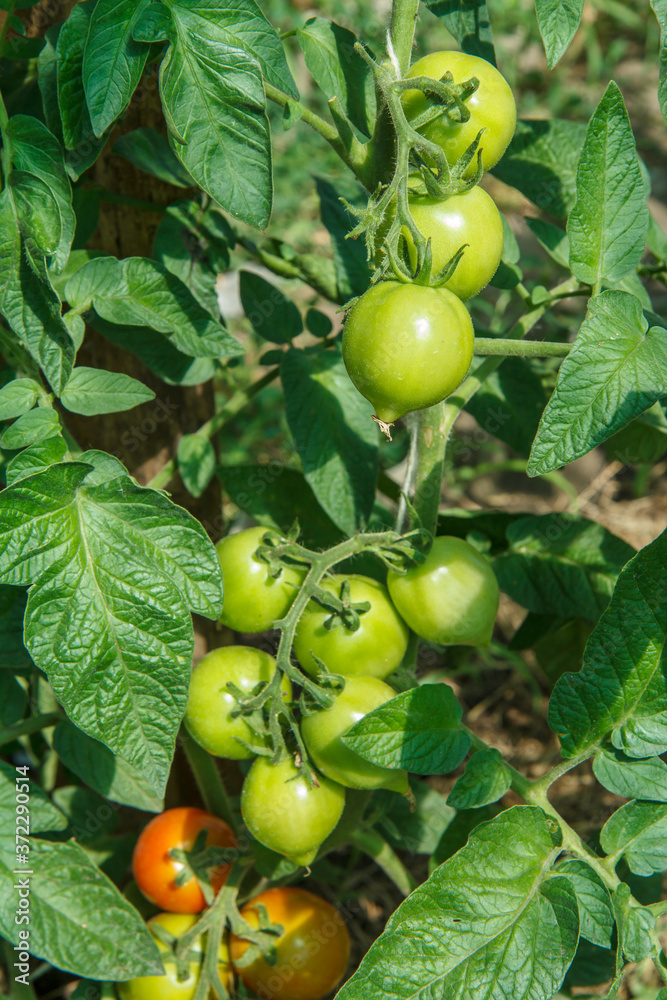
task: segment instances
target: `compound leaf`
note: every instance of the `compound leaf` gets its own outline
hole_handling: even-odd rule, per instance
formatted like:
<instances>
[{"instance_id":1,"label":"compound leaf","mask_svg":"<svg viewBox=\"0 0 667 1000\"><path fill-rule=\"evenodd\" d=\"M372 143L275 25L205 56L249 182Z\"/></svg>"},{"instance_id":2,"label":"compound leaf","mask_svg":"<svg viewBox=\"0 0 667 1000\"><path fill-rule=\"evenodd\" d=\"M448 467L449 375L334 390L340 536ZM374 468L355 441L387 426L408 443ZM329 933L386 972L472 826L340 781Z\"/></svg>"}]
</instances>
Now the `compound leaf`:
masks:
<instances>
[{"instance_id":1,"label":"compound leaf","mask_svg":"<svg viewBox=\"0 0 667 1000\"><path fill-rule=\"evenodd\" d=\"M559 837L540 808L519 805L478 826L462 849L442 864L423 885L419 886L391 917L383 934L371 947L354 976L341 989L338 1000L398 1000L407 997L455 997L459 1000L546 1000L556 994L575 953L579 929L576 897L568 879L550 877L550 870L558 851Z\"/></svg>"},{"instance_id":2,"label":"compound leaf","mask_svg":"<svg viewBox=\"0 0 667 1000\"><path fill-rule=\"evenodd\" d=\"M667 531L637 554L621 572L610 603L587 642L581 672L564 674L556 685L549 706L549 724L559 736L564 755L571 756L598 743L613 731L615 744L631 756L649 756L667 749L667 673L664 654L665 636L667 629ZM638 793L629 793L632 797L650 798Z\"/></svg>"},{"instance_id":3,"label":"compound leaf","mask_svg":"<svg viewBox=\"0 0 667 1000\"><path fill-rule=\"evenodd\" d=\"M30 586L25 619L25 643L34 661L47 674L56 696L74 723L140 770L158 795L167 779L177 729L184 712L194 643L190 610L215 618L221 610L222 588L219 565L212 545L199 522L160 493L139 487L129 477L120 475L96 485L85 482L92 465L79 462L61 464L16 482L0 494L0 581L13 586Z\"/></svg>"}]
</instances>

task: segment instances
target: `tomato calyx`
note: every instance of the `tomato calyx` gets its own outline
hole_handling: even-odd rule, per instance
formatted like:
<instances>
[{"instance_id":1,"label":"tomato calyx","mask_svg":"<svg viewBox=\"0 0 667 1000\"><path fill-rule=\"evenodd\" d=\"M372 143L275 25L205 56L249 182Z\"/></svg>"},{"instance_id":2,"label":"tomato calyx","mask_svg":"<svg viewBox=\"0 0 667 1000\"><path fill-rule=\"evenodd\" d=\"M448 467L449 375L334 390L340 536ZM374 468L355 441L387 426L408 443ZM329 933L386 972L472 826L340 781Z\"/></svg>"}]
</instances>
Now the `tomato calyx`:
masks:
<instances>
[{"instance_id":1,"label":"tomato calyx","mask_svg":"<svg viewBox=\"0 0 667 1000\"><path fill-rule=\"evenodd\" d=\"M187 946L183 947L179 946L181 939L166 928L155 922L151 927L151 933L156 939L167 947L167 951L160 956L165 967L171 962L175 967L176 977L179 982L184 982L191 976L191 963L198 963L201 959L201 952Z\"/></svg>"},{"instance_id":2,"label":"tomato calyx","mask_svg":"<svg viewBox=\"0 0 667 1000\"><path fill-rule=\"evenodd\" d=\"M176 847L169 849L168 854L171 860L182 866L174 877L175 884L180 887L185 886L193 877L197 880L206 901L207 905L211 905L215 897L211 882L211 871L223 865L228 865L237 860L239 853L238 848L224 848L211 845L207 847L207 829L201 829L198 834L191 849Z\"/></svg>"}]
</instances>

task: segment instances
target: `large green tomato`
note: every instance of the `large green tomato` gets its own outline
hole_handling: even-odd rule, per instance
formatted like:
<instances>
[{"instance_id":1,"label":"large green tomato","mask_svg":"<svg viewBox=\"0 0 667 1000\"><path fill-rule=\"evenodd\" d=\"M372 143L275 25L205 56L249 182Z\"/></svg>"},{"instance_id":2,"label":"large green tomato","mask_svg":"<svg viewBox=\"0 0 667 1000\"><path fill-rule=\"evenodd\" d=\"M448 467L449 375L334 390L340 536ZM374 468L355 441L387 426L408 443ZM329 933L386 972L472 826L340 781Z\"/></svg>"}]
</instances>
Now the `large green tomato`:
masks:
<instances>
[{"instance_id":1,"label":"large green tomato","mask_svg":"<svg viewBox=\"0 0 667 1000\"><path fill-rule=\"evenodd\" d=\"M448 70L452 73L455 83L462 83L475 76L479 81L479 87L466 103L471 115L466 123L450 123L445 115L435 118L419 129L422 134L442 148L449 163L454 164L472 143L481 129L485 130L481 138L482 162L485 170L489 170L499 161L513 136L516 124L516 106L512 92L507 82L494 66L482 58L455 51L439 51L430 54L417 61L407 75L409 79L422 75L438 81ZM403 96L404 109L410 121L427 109L430 102L423 92L409 89ZM473 172L477 163L474 159L469 172Z\"/></svg>"},{"instance_id":2,"label":"large green tomato","mask_svg":"<svg viewBox=\"0 0 667 1000\"><path fill-rule=\"evenodd\" d=\"M435 540L424 562L410 569L403 576L391 571L388 576L388 586L393 600L400 613L414 631L423 638L438 644L488 646L490 641L498 608L499 594L497 581L489 562L481 553L464 540L448 536L439 536Z\"/></svg>"},{"instance_id":3,"label":"large green tomato","mask_svg":"<svg viewBox=\"0 0 667 1000\"><path fill-rule=\"evenodd\" d=\"M262 632L272 627L273 622L283 617L289 609L306 574L297 569L285 568L278 578L271 578L268 565L255 557L255 553L268 529L261 527L255 527L226 537L217 544L216 548L223 574L224 600L221 622L237 632L246 633Z\"/></svg>"},{"instance_id":4,"label":"large green tomato","mask_svg":"<svg viewBox=\"0 0 667 1000\"><path fill-rule=\"evenodd\" d=\"M406 413L433 405L451 394L465 378L472 360L474 341L473 323L465 307L458 297L446 289L387 281L371 286L356 302L346 317L342 345L344 361L350 378L359 390L373 405L379 420L388 425Z\"/></svg>"},{"instance_id":5,"label":"large green tomato","mask_svg":"<svg viewBox=\"0 0 667 1000\"><path fill-rule=\"evenodd\" d=\"M360 721L366 714L394 697L396 693L389 685L374 677L348 677L344 690L337 697L332 707L305 717L301 723L301 732L308 751L317 767L328 777L344 786L359 789L387 788L404 793L408 792L407 773L403 771L381 767L368 762L343 744L342 738L356 722Z\"/></svg>"},{"instance_id":6,"label":"large green tomato","mask_svg":"<svg viewBox=\"0 0 667 1000\"><path fill-rule=\"evenodd\" d=\"M147 924L160 952L165 970L165 975L140 977L118 984L117 989L121 1000L190 1000L194 995L198 982L203 950L201 937L196 938L190 948L190 959L183 968L179 970L172 948L160 940L153 932L153 928L160 926L176 939L181 937L192 928L199 917L187 914L160 913L150 919ZM227 942L223 941L220 945L218 971L222 981L229 990L233 987L233 979Z\"/></svg>"},{"instance_id":7,"label":"large green tomato","mask_svg":"<svg viewBox=\"0 0 667 1000\"><path fill-rule=\"evenodd\" d=\"M498 268L503 248L503 226L500 214L492 198L478 185L466 192L440 200L425 196L414 196L409 199L409 208L416 225L426 239L431 239L432 274L440 272L460 247L468 243L453 274L444 286L460 298L466 300L478 294L489 282ZM415 267L417 263L417 250L407 228L403 226L403 234L411 263Z\"/></svg>"},{"instance_id":8,"label":"large green tomato","mask_svg":"<svg viewBox=\"0 0 667 1000\"><path fill-rule=\"evenodd\" d=\"M400 665L407 647L408 629L392 604L386 587L371 578L357 575L347 576L336 575L321 582L322 588L339 597L342 583L348 579L350 586L350 600L353 604L369 602L371 606L369 610L359 615L359 628L355 631L349 630L337 615L329 629L325 625L331 617L331 612L310 601L298 622L293 647L302 669L314 677L319 669L314 657L321 659L330 672L346 676L361 675L384 679Z\"/></svg>"},{"instance_id":9,"label":"large green tomato","mask_svg":"<svg viewBox=\"0 0 667 1000\"><path fill-rule=\"evenodd\" d=\"M194 669L191 679L189 698L184 721L189 732L198 743L212 754L229 759L249 759L254 755L238 741L252 742L257 740L242 716L232 717L232 711L239 706L227 686L230 682L247 695L262 681L268 682L275 672L276 666L274 658L264 651L250 647L235 645L214 649L201 659ZM280 685L284 693L284 700L291 701L292 691L289 679L284 675Z\"/></svg>"},{"instance_id":10,"label":"large green tomato","mask_svg":"<svg viewBox=\"0 0 667 1000\"><path fill-rule=\"evenodd\" d=\"M345 800L345 788L324 777L318 777L318 783L310 788L290 757L275 766L266 757L258 757L248 772L242 789L241 810L248 830L263 845L288 857L298 864L308 866L316 857L319 847L335 828L343 811Z\"/></svg>"}]
</instances>

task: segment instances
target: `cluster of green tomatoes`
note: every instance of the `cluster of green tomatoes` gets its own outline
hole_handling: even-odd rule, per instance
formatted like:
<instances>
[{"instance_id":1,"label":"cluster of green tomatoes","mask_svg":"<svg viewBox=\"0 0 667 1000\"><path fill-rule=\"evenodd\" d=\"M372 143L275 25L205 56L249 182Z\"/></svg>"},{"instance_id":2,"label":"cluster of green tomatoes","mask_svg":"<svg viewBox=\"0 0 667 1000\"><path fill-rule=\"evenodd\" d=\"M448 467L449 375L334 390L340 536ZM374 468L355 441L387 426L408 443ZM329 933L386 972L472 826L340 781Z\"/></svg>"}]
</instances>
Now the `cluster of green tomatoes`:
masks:
<instances>
[{"instance_id":1,"label":"cluster of green tomatoes","mask_svg":"<svg viewBox=\"0 0 667 1000\"><path fill-rule=\"evenodd\" d=\"M489 645L498 606L498 586L487 559L463 539L436 537L424 561L402 573L390 571L385 585L362 575L329 575L319 586L358 611L350 622L311 598L296 626L292 651L305 675L321 681L322 667L345 680L328 707L302 714L298 723L308 762L287 751L276 761L258 742L259 736L239 707L239 699L252 697L273 679L278 665L270 654L253 646L233 645L212 650L194 667L185 721L190 736L213 756L250 763L244 781L240 805L246 828L259 844L308 867L341 818L347 789L410 791L405 772L370 764L345 745L342 737L364 716L396 695L387 680L405 659L410 629L419 637L441 645ZM438 285L383 280L364 293L351 308L344 327L343 354L351 379L374 406L379 423L386 428L405 413L432 405L449 396L466 376L473 356L474 330L464 302L478 293L494 275L501 258L504 231L498 209L483 189L476 186L441 199L413 192L408 200L411 216L431 248L433 273L441 272L463 244L467 248L450 278ZM184 955L178 944L224 885L239 849L235 834L224 820L195 807L169 809L149 822L138 838L133 857L133 878L144 896L163 911L147 922L163 958L165 974L118 984L121 1000L192 1000L201 973L206 933L193 938ZM261 893L244 904L239 915L248 928L278 927L271 961L241 934L221 934L216 978L232 992L237 974L255 994L281 1000L321 1000L337 986L348 968L350 937L341 915L325 900L302 889L276 886ZM510 87L494 67L482 59L455 52L437 52L415 63L408 76L440 79L449 71L457 83L476 77L479 85L468 101L469 120L453 123L444 115L428 122L419 131L442 149L454 166L482 131L481 162L486 171L500 159L514 132L516 111ZM259 526L227 537L217 546L226 590L221 622L237 633L264 633L288 613L307 572L285 564L277 576L257 553L266 531ZM229 859L207 868L208 899L195 873L182 859L198 848L229 852ZM407 120L417 120L429 102L424 92L407 90L402 97ZM415 265L418 253L407 228L403 230L405 256ZM296 694L285 673L279 682L284 702L291 705Z\"/></svg>"},{"instance_id":2,"label":"cluster of green tomatoes","mask_svg":"<svg viewBox=\"0 0 667 1000\"><path fill-rule=\"evenodd\" d=\"M426 241L430 240L432 263L428 283L383 280L371 286L353 305L346 319L343 336L343 357L352 382L374 406L378 422L388 435L391 424L404 414L437 404L456 390L466 376L473 358L474 332L471 318L463 302L477 295L493 277L499 265L503 247L503 221L494 201L484 190L475 184L467 189L440 199L414 191L408 198L409 213ZM441 51L425 56L411 67L407 78L428 77L439 81L449 71L457 84L475 77L479 85L467 102L469 120L457 124L443 115L418 128L419 133L442 149L449 164L455 166L481 132L479 153L484 171L498 163L512 137L516 123L516 106L510 87L498 70L484 59L454 51ZM420 90L405 90L402 100L407 121L416 121L428 106L428 97ZM414 268L417 263L417 249L408 228L402 227L403 251ZM436 278L463 245L464 252L452 275L440 285ZM475 173L472 163L462 178Z\"/></svg>"}]
</instances>

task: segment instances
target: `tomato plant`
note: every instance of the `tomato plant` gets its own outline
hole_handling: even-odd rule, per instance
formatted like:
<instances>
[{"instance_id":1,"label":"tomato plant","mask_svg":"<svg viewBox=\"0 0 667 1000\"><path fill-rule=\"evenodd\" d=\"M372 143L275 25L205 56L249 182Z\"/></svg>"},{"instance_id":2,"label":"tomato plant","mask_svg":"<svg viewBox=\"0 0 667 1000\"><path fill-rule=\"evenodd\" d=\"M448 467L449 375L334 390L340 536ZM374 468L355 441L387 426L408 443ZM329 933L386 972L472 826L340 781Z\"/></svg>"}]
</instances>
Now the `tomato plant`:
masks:
<instances>
[{"instance_id":1,"label":"tomato plant","mask_svg":"<svg viewBox=\"0 0 667 1000\"><path fill-rule=\"evenodd\" d=\"M261 844L292 859L298 864L307 866L313 861L321 844L334 830L342 814L345 801L345 791L339 784L323 777L309 783L290 758L274 765L262 757L257 757L244 781L241 803L243 817L249 831Z\"/></svg>"},{"instance_id":2,"label":"tomato plant","mask_svg":"<svg viewBox=\"0 0 667 1000\"><path fill-rule=\"evenodd\" d=\"M318 671L317 659L322 661L330 672L351 676L359 674L385 678L400 665L407 647L408 633L405 624L393 607L386 587L372 579L355 575L348 577L336 575L322 582L322 591L337 596L345 582L349 582L349 603L362 605L368 603L370 607L359 614L356 621L349 622L312 601L303 612L295 631L294 650L303 669L315 676Z\"/></svg>"},{"instance_id":3,"label":"tomato plant","mask_svg":"<svg viewBox=\"0 0 667 1000\"><path fill-rule=\"evenodd\" d=\"M483 129L481 138L482 162L485 170L489 170L500 160L514 133L516 122L516 105L510 86L496 68L484 58L458 51L440 51L428 54L414 63L407 74L407 78L425 76L438 80L446 73L452 73L454 83L460 84L472 78L478 80L478 87L466 103L470 118L464 122L453 121L444 113L429 122L420 129L426 137L440 146L451 164L455 164ZM404 95L404 106L409 119L414 119L426 110L428 99L422 91L407 90Z\"/></svg>"},{"instance_id":4,"label":"tomato plant","mask_svg":"<svg viewBox=\"0 0 667 1000\"><path fill-rule=\"evenodd\" d=\"M490 641L498 609L499 593L497 580L489 561L469 543L456 537L438 536L434 541L424 561L401 575L394 572L389 574L388 585L393 601L404 619L417 634L430 641L446 645L458 644L486 646Z\"/></svg>"},{"instance_id":5,"label":"tomato plant","mask_svg":"<svg viewBox=\"0 0 667 1000\"><path fill-rule=\"evenodd\" d=\"M171 857L173 850L192 851L199 834L205 832L204 845L222 848L236 848L236 838L225 821L202 810L190 807L172 808L153 818L142 831L134 849L132 864L134 878L141 892L153 903L175 913L187 914L200 912L206 905L205 896L194 874L182 883L175 881L184 868L184 863ZM231 864L223 862L209 867L212 890L217 893L226 880Z\"/></svg>"},{"instance_id":6,"label":"tomato plant","mask_svg":"<svg viewBox=\"0 0 667 1000\"><path fill-rule=\"evenodd\" d=\"M236 0L232 3L0 0L0 938L0 993L12 1000L138 1000L186 994L194 1000L320 996L341 986L337 1000L430 996L492 1000L643 996L666 1000L667 718L664 653L667 630L667 14L665 0L510 4L429 0ZM237 975L231 976L223 943L233 934Z\"/></svg>"},{"instance_id":7,"label":"tomato plant","mask_svg":"<svg viewBox=\"0 0 667 1000\"><path fill-rule=\"evenodd\" d=\"M467 373L472 359L474 334L471 319L461 300L448 290L389 282L383 282L367 290L351 309L346 319L343 338L343 355L346 368L356 387L374 406L376 415L382 423L389 425L407 412L425 408L441 401L458 387Z\"/></svg>"},{"instance_id":8,"label":"tomato plant","mask_svg":"<svg viewBox=\"0 0 667 1000\"><path fill-rule=\"evenodd\" d=\"M156 941L165 969L164 976L145 976L119 984L118 991L121 1000L191 1000L195 993L200 974L202 959L202 940L198 936L189 947L187 957L179 962L174 951L174 946L180 937L190 930L196 922L196 917L188 914L160 913L150 919L146 924ZM219 949L218 973L227 990L233 988L233 976L227 942L221 942ZM173 940L167 943L153 933L159 927Z\"/></svg>"},{"instance_id":9,"label":"tomato plant","mask_svg":"<svg viewBox=\"0 0 667 1000\"><path fill-rule=\"evenodd\" d=\"M324 899L304 890L286 887L269 889L254 898L241 909L241 916L253 926L258 926L265 910L270 921L281 926L282 930L275 942L276 961L270 965L260 954L249 963L242 962L247 951L248 942L234 936L230 943L232 960L240 976L249 988L261 996L268 993L278 1000L320 1000L334 990L345 973L349 961L350 941L348 930L340 913Z\"/></svg>"},{"instance_id":10,"label":"tomato plant","mask_svg":"<svg viewBox=\"0 0 667 1000\"><path fill-rule=\"evenodd\" d=\"M404 772L398 772L371 764L343 744L340 737L367 714L396 695L393 689L376 677L351 676L347 678L344 690L338 695L330 708L319 711L303 719L301 729L307 749L317 767L328 777L344 786L352 788L390 788L397 791L408 792L407 777Z\"/></svg>"},{"instance_id":11,"label":"tomato plant","mask_svg":"<svg viewBox=\"0 0 667 1000\"><path fill-rule=\"evenodd\" d=\"M239 646L228 646L213 650L200 660L193 672L184 722L188 730L201 746L216 756L233 759L250 759L254 754L243 744L252 741L253 733L242 717L233 713L239 704L227 685L233 685L244 694L250 693L260 684L269 682L276 669L275 660L269 654L251 647ZM291 700L292 688L289 680L285 676L280 683L286 700Z\"/></svg>"}]
</instances>

